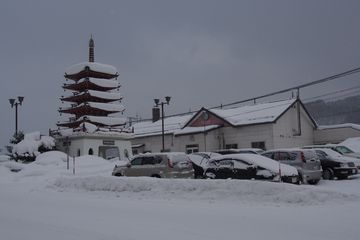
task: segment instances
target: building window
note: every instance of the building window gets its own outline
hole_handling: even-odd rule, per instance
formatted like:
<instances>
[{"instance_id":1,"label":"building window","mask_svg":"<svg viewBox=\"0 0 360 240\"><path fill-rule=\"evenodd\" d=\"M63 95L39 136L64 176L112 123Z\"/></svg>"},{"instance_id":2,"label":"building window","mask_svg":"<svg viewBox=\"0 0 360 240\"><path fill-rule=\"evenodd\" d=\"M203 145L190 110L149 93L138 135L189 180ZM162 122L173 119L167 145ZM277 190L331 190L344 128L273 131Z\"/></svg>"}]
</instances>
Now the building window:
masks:
<instances>
[{"instance_id":1,"label":"building window","mask_svg":"<svg viewBox=\"0 0 360 240\"><path fill-rule=\"evenodd\" d=\"M88 155L93 155L93 149L91 147L88 151Z\"/></svg>"},{"instance_id":2,"label":"building window","mask_svg":"<svg viewBox=\"0 0 360 240\"><path fill-rule=\"evenodd\" d=\"M81 152L79 148L77 151L77 156L80 156L81 154Z\"/></svg>"},{"instance_id":3,"label":"building window","mask_svg":"<svg viewBox=\"0 0 360 240\"><path fill-rule=\"evenodd\" d=\"M261 149L266 150L265 146L265 142L264 141L261 141L257 142L252 142L251 145L252 148L257 148Z\"/></svg>"},{"instance_id":4,"label":"building window","mask_svg":"<svg viewBox=\"0 0 360 240\"><path fill-rule=\"evenodd\" d=\"M99 156L105 159L110 160L108 159L119 158L120 160L120 156L118 147L110 146L99 146Z\"/></svg>"},{"instance_id":5,"label":"building window","mask_svg":"<svg viewBox=\"0 0 360 240\"><path fill-rule=\"evenodd\" d=\"M227 144L225 145L225 149L237 149L238 148L238 144L236 143L234 144Z\"/></svg>"},{"instance_id":6,"label":"building window","mask_svg":"<svg viewBox=\"0 0 360 240\"><path fill-rule=\"evenodd\" d=\"M191 145L186 145L186 153L189 154L197 152L199 152L199 145L197 144L189 144Z\"/></svg>"}]
</instances>

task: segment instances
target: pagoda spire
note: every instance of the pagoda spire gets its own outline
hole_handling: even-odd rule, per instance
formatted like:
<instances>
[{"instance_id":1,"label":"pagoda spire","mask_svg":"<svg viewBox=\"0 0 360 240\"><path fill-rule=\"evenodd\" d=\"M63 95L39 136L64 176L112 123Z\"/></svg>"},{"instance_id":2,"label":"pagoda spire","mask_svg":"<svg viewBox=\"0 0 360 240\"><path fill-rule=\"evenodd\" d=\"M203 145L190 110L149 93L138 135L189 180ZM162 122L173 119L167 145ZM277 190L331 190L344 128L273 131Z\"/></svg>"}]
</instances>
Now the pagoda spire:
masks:
<instances>
[{"instance_id":1,"label":"pagoda spire","mask_svg":"<svg viewBox=\"0 0 360 240\"><path fill-rule=\"evenodd\" d=\"M94 41L92 37L92 34L89 41L89 62L94 62Z\"/></svg>"}]
</instances>

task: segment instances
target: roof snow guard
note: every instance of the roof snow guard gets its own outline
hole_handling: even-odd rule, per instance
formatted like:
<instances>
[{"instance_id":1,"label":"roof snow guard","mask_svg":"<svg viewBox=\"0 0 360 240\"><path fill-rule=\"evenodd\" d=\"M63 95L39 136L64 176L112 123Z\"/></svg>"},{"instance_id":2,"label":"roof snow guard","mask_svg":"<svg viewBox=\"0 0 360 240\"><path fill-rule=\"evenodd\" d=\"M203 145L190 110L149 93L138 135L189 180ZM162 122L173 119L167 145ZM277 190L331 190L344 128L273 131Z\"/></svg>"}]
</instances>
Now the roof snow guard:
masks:
<instances>
[{"instance_id":1,"label":"roof snow guard","mask_svg":"<svg viewBox=\"0 0 360 240\"><path fill-rule=\"evenodd\" d=\"M84 62L73 65L67 69L65 74L64 76L65 78L77 81L83 78L88 77L101 78L106 79L110 79L118 77L119 75L116 68L110 65L93 62Z\"/></svg>"}]
</instances>

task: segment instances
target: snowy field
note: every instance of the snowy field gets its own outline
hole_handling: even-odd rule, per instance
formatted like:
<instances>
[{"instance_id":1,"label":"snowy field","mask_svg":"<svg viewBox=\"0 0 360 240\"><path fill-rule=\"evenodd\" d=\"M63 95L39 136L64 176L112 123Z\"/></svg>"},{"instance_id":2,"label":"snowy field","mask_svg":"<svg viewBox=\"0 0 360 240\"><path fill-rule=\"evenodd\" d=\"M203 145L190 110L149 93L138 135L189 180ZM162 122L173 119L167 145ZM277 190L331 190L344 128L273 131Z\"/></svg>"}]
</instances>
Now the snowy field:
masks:
<instances>
[{"instance_id":1,"label":"snowy field","mask_svg":"<svg viewBox=\"0 0 360 240\"><path fill-rule=\"evenodd\" d=\"M240 180L161 179L115 177L111 176L112 167L119 162L109 162L100 158L88 156L77 158L75 162L75 175L72 169L72 158L70 164L70 170L66 169L66 156L58 152L49 152L39 156L35 162L26 165L8 161L0 156L0 239L8 240L13 239L79 239L122 239L126 240L141 239L208 239L302 239L333 239L356 240L360 239L360 232L357 228L360 221L360 174L343 181L322 181L315 186Z\"/></svg>"}]
</instances>

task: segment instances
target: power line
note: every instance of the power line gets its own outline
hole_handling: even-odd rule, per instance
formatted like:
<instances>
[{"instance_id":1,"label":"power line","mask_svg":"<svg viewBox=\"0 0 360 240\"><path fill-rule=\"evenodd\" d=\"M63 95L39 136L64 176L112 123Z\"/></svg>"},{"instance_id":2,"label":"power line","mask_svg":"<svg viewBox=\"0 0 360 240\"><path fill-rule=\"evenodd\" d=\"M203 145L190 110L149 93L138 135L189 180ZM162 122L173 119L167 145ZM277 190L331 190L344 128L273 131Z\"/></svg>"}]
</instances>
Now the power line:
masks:
<instances>
[{"instance_id":1,"label":"power line","mask_svg":"<svg viewBox=\"0 0 360 240\"><path fill-rule=\"evenodd\" d=\"M238 104L251 101L258 99L264 98L283 93L295 90L299 91L299 89L307 87L325 82L333 80L350 75L360 72L360 67L359 67L344 72L327 77L317 80L304 84L281 90L263 95L243 100L230 103L223 105L212 107L213 108L217 108L229 106Z\"/></svg>"},{"instance_id":2,"label":"power line","mask_svg":"<svg viewBox=\"0 0 360 240\"><path fill-rule=\"evenodd\" d=\"M353 69L333 75L317 80L307 83L288 88L281 90L262 95L230 103L218 105L219 106L208 107L208 109L221 108L239 104L252 101L257 101L255 100L260 99L284 93L295 90L299 91L298 92L298 97L300 89L314 85L330 81L350 75L355 74L360 72L360 67L358 67ZM184 115L191 114L198 112L198 109L197 111L193 111L169 115L165 117L171 117ZM148 119L144 119L141 121L149 121L152 119L150 118Z\"/></svg>"},{"instance_id":3,"label":"power line","mask_svg":"<svg viewBox=\"0 0 360 240\"><path fill-rule=\"evenodd\" d=\"M304 103L306 102L310 102L306 100L310 100L317 99L319 98L332 95L344 92L358 91L358 88L360 88L360 85L357 85L359 86L355 86L350 88L345 89L332 92L321 95L316 96L308 98L302 99L302 100Z\"/></svg>"}]
</instances>

